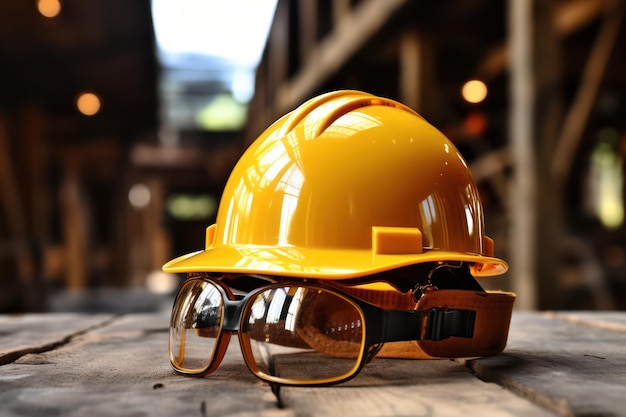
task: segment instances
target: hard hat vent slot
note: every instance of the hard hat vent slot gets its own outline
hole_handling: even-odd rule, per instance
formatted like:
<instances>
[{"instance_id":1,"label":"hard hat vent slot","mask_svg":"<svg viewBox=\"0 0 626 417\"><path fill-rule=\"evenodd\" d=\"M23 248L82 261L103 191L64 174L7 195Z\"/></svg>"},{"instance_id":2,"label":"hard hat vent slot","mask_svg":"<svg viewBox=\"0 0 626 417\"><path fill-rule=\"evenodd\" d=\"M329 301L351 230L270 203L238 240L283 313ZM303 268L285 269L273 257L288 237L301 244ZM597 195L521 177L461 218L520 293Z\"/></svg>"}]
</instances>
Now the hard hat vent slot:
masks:
<instances>
[{"instance_id":1,"label":"hard hat vent slot","mask_svg":"<svg viewBox=\"0 0 626 417\"><path fill-rule=\"evenodd\" d=\"M298 123L299 123L314 110L324 104L332 100L346 96L353 95L357 95L360 97L376 97L360 91L344 90L340 90L322 95L312 99L301 105L297 109L293 110L279 131L279 136L284 136L294 129Z\"/></svg>"},{"instance_id":2,"label":"hard hat vent slot","mask_svg":"<svg viewBox=\"0 0 626 417\"><path fill-rule=\"evenodd\" d=\"M342 116L358 108L368 106L388 106L404 110L422 118L418 113L406 106L400 103L390 99L378 97L364 92L348 90L342 90L319 96L307 102L291 112L289 116L280 129L278 136L284 136L293 130L296 126L316 109L327 103L334 101L333 105L323 117L318 120L312 132L312 137L316 137L323 133L330 125Z\"/></svg>"},{"instance_id":3,"label":"hard hat vent slot","mask_svg":"<svg viewBox=\"0 0 626 417\"><path fill-rule=\"evenodd\" d=\"M313 137L316 137L320 135L334 122L342 116L356 109L363 107L375 105L384 106L399 107L399 103L384 99L371 97L359 97L348 101L336 107L324 117L317 122L313 132Z\"/></svg>"}]
</instances>

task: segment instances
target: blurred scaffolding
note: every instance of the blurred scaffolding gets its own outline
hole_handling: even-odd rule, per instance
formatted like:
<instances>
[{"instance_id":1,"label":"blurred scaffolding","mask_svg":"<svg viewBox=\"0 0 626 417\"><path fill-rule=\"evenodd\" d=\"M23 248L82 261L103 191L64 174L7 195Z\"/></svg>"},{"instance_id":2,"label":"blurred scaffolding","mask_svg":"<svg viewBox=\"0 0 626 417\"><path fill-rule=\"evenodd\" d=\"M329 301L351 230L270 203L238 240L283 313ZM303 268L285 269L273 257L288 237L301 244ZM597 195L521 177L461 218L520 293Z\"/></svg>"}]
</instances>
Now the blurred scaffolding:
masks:
<instances>
[{"instance_id":1,"label":"blurred scaffolding","mask_svg":"<svg viewBox=\"0 0 626 417\"><path fill-rule=\"evenodd\" d=\"M180 280L159 273L161 264L176 255L203 248L205 227L213 222L220 194L232 166L248 144L269 124L308 98L333 89L359 89L398 100L410 106L450 137L467 159L482 193L488 234L496 241L496 255L509 261L512 269L505 276L481 281L487 287L517 291L519 309L626 309L626 227L624 223L624 158L626 154L626 51L616 46L626 42L623 0L448 0L437 2L406 0L284 0L248 3L212 1L43 0L0 3L0 311L62 309L71 304L72 295L117 289L170 296ZM159 31L160 24L190 35L182 52L175 52L173 36ZM247 60L227 54L254 46ZM185 6L195 6L195 20L185 21ZM120 298L122 303L151 308L132 297ZM201 31L202 26L220 29L212 34Z\"/></svg>"}]
</instances>

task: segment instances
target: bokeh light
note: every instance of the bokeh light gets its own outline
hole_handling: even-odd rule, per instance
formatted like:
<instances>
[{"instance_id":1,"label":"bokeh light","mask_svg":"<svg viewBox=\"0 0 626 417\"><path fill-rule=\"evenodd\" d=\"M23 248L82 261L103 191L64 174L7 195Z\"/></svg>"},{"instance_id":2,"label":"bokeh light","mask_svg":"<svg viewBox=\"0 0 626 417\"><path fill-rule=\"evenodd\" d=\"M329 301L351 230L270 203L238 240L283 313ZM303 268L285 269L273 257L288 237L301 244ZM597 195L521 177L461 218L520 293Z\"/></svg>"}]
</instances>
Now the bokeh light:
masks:
<instances>
[{"instance_id":1,"label":"bokeh light","mask_svg":"<svg viewBox=\"0 0 626 417\"><path fill-rule=\"evenodd\" d=\"M100 99L96 94L88 92L84 92L79 95L76 102L76 105L79 111L83 114L89 116L95 115L99 112L101 107L101 103Z\"/></svg>"},{"instance_id":2,"label":"bokeh light","mask_svg":"<svg viewBox=\"0 0 626 417\"><path fill-rule=\"evenodd\" d=\"M168 274L163 272L159 270L155 270L148 274L146 278L146 286L149 291L156 294L166 294L171 293L177 289L179 283L177 278L175 274Z\"/></svg>"},{"instance_id":3,"label":"bokeh light","mask_svg":"<svg viewBox=\"0 0 626 417\"><path fill-rule=\"evenodd\" d=\"M37 0L37 8L40 14L46 17L51 18L56 17L60 13L61 9L61 4L59 0Z\"/></svg>"},{"instance_id":4,"label":"bokeh light","mask_svg":"<svg viewBox=\"0 0 626 417\"><path fill-rule=\"evenodd\" d=\"M149 188L145 184L139 183L132 186L129 191L128 196L129 201L132 206L137 209L141 209L147 207L150 202L151 198L151 194Z\"/></svg>"},{"instance_id":5,"label":"bokeh light","mask_svg":"<svg viewBox=\"0 0 626 417\"><path fill-rule=\"evenodd\" d=\"M479 80L470 80L463 85L462 90L462 95L465 100L470 103L478 103L482 102L486 98L488 91L487 87L485 83Z\"/></svg>"}]
</instances>

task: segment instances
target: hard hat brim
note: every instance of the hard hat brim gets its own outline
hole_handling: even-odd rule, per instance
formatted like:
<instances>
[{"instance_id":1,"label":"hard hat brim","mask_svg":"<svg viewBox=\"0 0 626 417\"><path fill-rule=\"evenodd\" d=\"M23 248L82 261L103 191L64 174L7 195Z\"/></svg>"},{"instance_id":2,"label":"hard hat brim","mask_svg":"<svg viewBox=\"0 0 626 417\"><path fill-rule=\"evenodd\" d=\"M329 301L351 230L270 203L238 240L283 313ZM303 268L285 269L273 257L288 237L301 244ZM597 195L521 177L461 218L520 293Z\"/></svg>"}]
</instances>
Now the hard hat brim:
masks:
<instances>
[{"instance_id":1,"label":"hard hat brim","mask_svg":"<svg viewBox=\"0 0 626 417\"><path fill-rule=\"evenodd\" d=\"M337 250L285 247L251 246L247 245L242 247L232 246L219 246L181 256L168 262L162 267L163 271L172 273L204 272L258 274L337 280L356 278L414 264L445 261L468 262L473 275L479 277L501 275L509 269L506 262L498 258L458 252L431 250L418 254L374 254L369 250Z\"/></svg>"}]
</instances>

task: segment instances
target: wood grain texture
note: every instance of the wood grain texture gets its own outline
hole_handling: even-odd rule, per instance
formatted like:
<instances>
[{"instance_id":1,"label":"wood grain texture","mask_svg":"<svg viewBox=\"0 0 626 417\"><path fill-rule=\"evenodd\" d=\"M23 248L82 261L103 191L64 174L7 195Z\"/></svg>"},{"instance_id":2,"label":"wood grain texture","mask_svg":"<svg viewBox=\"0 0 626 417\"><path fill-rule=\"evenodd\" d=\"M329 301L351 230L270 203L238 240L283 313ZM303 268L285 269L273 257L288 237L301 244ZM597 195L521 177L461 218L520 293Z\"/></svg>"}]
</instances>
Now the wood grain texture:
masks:
<instances>
[{"instance_id":1,"label":"wood grain texture","mask_svg":"<svg viewBox=\"0 0 626 417\"><path fill-rule=\"evenodd\" d=\"M194 378L178 375L170 368L167 353L169 313L114 315L51 314L47 315L0 316L0 352L3 363L0 367L0 416L82 415L107 416L343 416L509 416L626 416L626 348L626 314L616 312L596 313L527 313L515 312L507 349L499 356L469 361L374 359L356 378L342 385L324 388L282 388L276 396L267 384L255 378L247 369L234 338L219 370L207 378Z\"/></svg>"},{"instance_id":2,"label":"wood grain texture","mask_svg":"<svg viewBox=\"0 0 626 417\"><path fill-rule=\"evenodd\" d=\"M11 362L28 353L37 353L46 351L68 342L75 336L97 327L104 325L114 317L110 315L47 314L28 314L30 315L0 316L0 365Z\"/></svg>"},{"instance_id":3,"label":"wood grain texture","mask_svg":"<svg viewBox=\"0 0 626 417\"><path fill-rule=\"evenodd\" d=\"M456 416L460 417L475 416L487 417L504 416L553 416L556 415L514 394L495 384L486 383L478 379L470 370L458 363L448 360L419 360L375 359L354 379L338 387L320 388L282 388L281 394L285 407L297 409L299 416L357 416L361 417L388 416Z\"/></svg>"},{"instance_id":4,"label":"wood grain texture","mask_svg":"<svg viewBox=\"0 0 626 417\"><path fill-rule=\"evenodd\" d=\"M293 414L277 409L275 397L267 386L252 376L242 363L240 353L230 349L222 365L213 377L204 379L179 376L170 368L167 353L168 317L138 314L117 318L105 326L72 338L69 342L49 351L22 356L14 362L0 367L0 415L5 416L37 416L48 415L81 416L89 415L98 416L235 416L289 416Z\"/></svg>"},{"instance_id":5,"label":"wood grain texture","mask_svg":"<svg viewBox=\"0 0 626 417\"><path fill-rule=\"evenodd\" d=\"M623 313L518 313L514 314L507 350L499 356L470 361L466 364L482 379L494 382L530 400L564 416L626 416L626 332L619 328L626 318Z\"/></svg>"}]
</instances>

